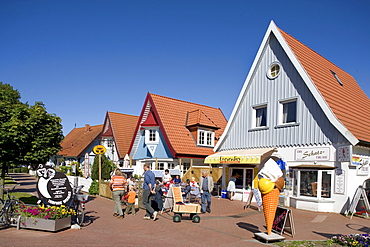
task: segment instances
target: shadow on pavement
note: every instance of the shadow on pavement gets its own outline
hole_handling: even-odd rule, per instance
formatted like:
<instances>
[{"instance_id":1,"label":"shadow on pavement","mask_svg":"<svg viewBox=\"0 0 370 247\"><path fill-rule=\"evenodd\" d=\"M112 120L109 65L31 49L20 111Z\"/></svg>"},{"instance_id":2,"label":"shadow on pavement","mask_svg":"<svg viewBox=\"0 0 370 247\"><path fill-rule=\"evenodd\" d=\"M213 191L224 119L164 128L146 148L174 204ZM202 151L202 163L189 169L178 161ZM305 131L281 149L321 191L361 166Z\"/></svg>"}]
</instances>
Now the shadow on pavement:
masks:
<instances>
[{"instance_id":1,"label":"shadow on pavement","mask_svg":"<svg viewBox=\"0 0 370 247\"><path fill-rule=\"evenodd\" d=\"M316 234L324 237L328 239L333 238L331 237L336 236L339 234L326 233L322 233L314 231L311 231Z\"/></svg>"},{"instance_id":2,"label":"shadow on pavement","mask_svg":"<svg viewBox=\"0 0 370 247\"><path fill-rule=\"evenodd\" d=\"M346 226L351 229L359 231L370 234L370 227L365 226L357 224L347 224Z\"/></svg>"},{"instance_id":3,"label":"shadow on pavement","mask_svg":"<svg viewBox=\"0 0 370 247\"><path fill-rule=\"evenodd\" d=\"M256 233L261 232L258 227L252 224L247 223L243 222L239 222L237 223L238 227L239 227L243 229L247 230L253 233Z\"/></svg>"}]
</instances>

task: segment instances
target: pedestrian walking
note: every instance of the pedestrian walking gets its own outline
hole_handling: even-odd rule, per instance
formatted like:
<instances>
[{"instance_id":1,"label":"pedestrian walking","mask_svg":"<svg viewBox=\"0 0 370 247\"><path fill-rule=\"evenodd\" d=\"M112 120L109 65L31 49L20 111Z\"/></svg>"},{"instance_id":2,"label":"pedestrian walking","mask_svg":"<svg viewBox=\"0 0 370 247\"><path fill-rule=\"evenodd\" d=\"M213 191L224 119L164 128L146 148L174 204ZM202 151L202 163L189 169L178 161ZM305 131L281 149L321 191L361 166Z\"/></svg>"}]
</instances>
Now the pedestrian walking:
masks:
<instances>
[{"instance_id":1,"label":"pedestrian walking","mask_svg":"<svg viewBox=\"0 0 370 247\"><path fill-rule=\"evenodd\" d=\"M142 203L146 209L146 214L143 218L149 220L152 216L155 221L158 213L158 212L153 209L151 205L151 201L152 197L155 193L155 177L154 173L150 170L150 164L146 163L145 162L144 167L145 172L144 175L143 190L142 199Z\"/></svg>"},{"instance_id":2,"label":"pedestrian walking","mask_svg":"<svg viewBox=\"0 0 370 247\"><path fill-rule=\"evenodd\" d=\"M129 191L127 195L128 199L127 200L127 206L125 212L126 215L130 213L130 211L132 215L136 215L135 206L136 193L133 185L129 185Z\"/></svg>"},{"instance_id":3,"label":"pedestrian walking","mask_svg":"<svg viewBox=\"0 0 370 247\"><path fill-rule=\"evenodd\" d=\"M116 174L111 177L110 183L110 187L112 191L112 195L115 202L115 204L113 216L117 217L119 219L123 219L124 217L121 204L122 197L124 196L125 191L127 183L126 177L125 177L119 169L116 169L114 174Z\"/></svg>"}]
</instances>

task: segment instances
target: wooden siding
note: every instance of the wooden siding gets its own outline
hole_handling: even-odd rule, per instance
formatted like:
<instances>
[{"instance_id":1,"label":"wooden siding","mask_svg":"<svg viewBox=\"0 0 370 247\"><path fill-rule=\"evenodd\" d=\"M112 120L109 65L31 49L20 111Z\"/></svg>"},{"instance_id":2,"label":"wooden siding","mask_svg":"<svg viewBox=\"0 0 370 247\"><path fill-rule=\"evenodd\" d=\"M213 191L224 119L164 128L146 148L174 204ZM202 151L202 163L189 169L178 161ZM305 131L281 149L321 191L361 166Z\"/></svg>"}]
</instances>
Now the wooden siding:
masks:
<instances>
[{"instance_id":1,"label":"wooden siding","mask_svg":"<svg viewBox=\"0 0 370 247\"><path fill-rule=\"evenodd\" d=\"M222 145L222 150L248 148L278 147L293 146L322 145L345 142L345 139L329 121L293 65L278 42L275 37L271 34L270 39L252 76L247 89L230 127L229 132ZM282 127L279 123L279 102L284 100L297 98L297 125ZM261 129L252 128L254 118L253 113L253 106L267 105L267 128ZM271 63L279 61L281 65L280 75L276 78L272 80L267 78L266 73Z\"/></svg>"}]
</instances>

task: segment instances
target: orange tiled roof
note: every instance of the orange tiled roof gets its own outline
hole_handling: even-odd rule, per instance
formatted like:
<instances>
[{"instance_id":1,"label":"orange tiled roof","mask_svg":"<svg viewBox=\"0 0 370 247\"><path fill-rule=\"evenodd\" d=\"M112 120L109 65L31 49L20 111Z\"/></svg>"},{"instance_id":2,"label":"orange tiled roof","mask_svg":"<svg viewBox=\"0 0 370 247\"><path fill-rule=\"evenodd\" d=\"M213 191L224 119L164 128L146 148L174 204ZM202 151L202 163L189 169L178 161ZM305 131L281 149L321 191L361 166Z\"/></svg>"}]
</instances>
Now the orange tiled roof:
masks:
<instances>
[{"instance_id":1,"label":"orange tiled roof","mask_svg":"<svg viewBox=\"0 0 370 247\"><path fill-rule=\"evenodd\" d=\"M112 112L108 112L107 114L107 118L109 118L111 124L112 130L113 135L120 159L123 159L126 154L128 153L135 130L139 117L137 116L130 115Z\"/></svg>"},{"instance_id":2,"label":"orange tiled roof","mask_svg":"<svg viewBox=\"0 0 370 247\"><path fill-rule=\"evenodd\" d=\"M285 32L279 29L281 33L293 52L296 56L319 91L335 115L344 126L358 139L363 141L370 142L370 100L353 77L340 68ZM342 86L338 83L331 71L335 72L338 77L343 84Z\"/></svg>"},{"instance_id":3,"label":"orange tiled roof","mask_svg":"<svg viewBox=\"0 0 370 247\"><path fill-rule=\"evenodd\" d=\"M196 124L203 124L207 126L220 128L215 131L215 136L218 140L225 128L227 123L227 121L220 109L198 104L162 96L149 93L148 95L149 99L152 103L152 105L157 114L157 119L160 123L161 129L165 136L167 137L168 143L172 147L176 154L184 155L209 155L214 153L212 148L200 147L196 145L196 142L190 132L186 127L189 113L193 112L197 113L195 118L192 117L192 122Z\"/></svg>"},{"instance_id":4,"label":"orange tiled roof","mask_svg":"<svg viewBox=\"0 0 370 247\"><path fill-rule=\"evenodd\" d=\"M85 125L85 127L75 128L65 137L61 143L62 150L58 152L58 155L62 155L64 157L80 157L85 149L86 150L93 141L98 138L102 131L103 125L89 126L91 125Z\"/></svg>"}]
</instances>

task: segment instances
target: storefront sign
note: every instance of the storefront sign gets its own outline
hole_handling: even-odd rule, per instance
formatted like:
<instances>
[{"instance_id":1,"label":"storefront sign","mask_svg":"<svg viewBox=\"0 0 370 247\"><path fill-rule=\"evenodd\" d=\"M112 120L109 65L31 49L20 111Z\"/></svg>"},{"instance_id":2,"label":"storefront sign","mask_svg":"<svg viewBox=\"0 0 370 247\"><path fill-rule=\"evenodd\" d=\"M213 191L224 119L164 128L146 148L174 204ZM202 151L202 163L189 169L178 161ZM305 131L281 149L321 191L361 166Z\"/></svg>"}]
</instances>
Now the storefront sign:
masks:
<instances>
[{"instance_id":1,"label":"storefront sign","mask_svg":"<svg viewBox=\"0 0 370 247\"><path fill-rule=\"evenodd\" d=\"M295 160L298 161L320 161L329 160L330 156L330 149L327 147L323 147L325 148L301 148L295 149Z\"/></svg>"},{"instance_id":2,"label":"storefront sign","mask_svg":"<svg viewBox=\"0 0 370 247\"><path fill-rule=\"evenodd\" d=\"M245 156L225 156L211 157L207 157L205 161L205 163L214 164L260 164L261 158L261 156L259 155L247 155Z\"/></svg>"},{"instance_id":3,"label":"storefront sign","mask_svg":"<svg viewBox=\"0 0 370 247\"><path fill-rule=\"evenodd\" d=\"M334 192L336 194L344 194L345 192L345 171L344 171L341 169L336 169L335 175L335 179Z\"/></svg>"}]
</instances>

